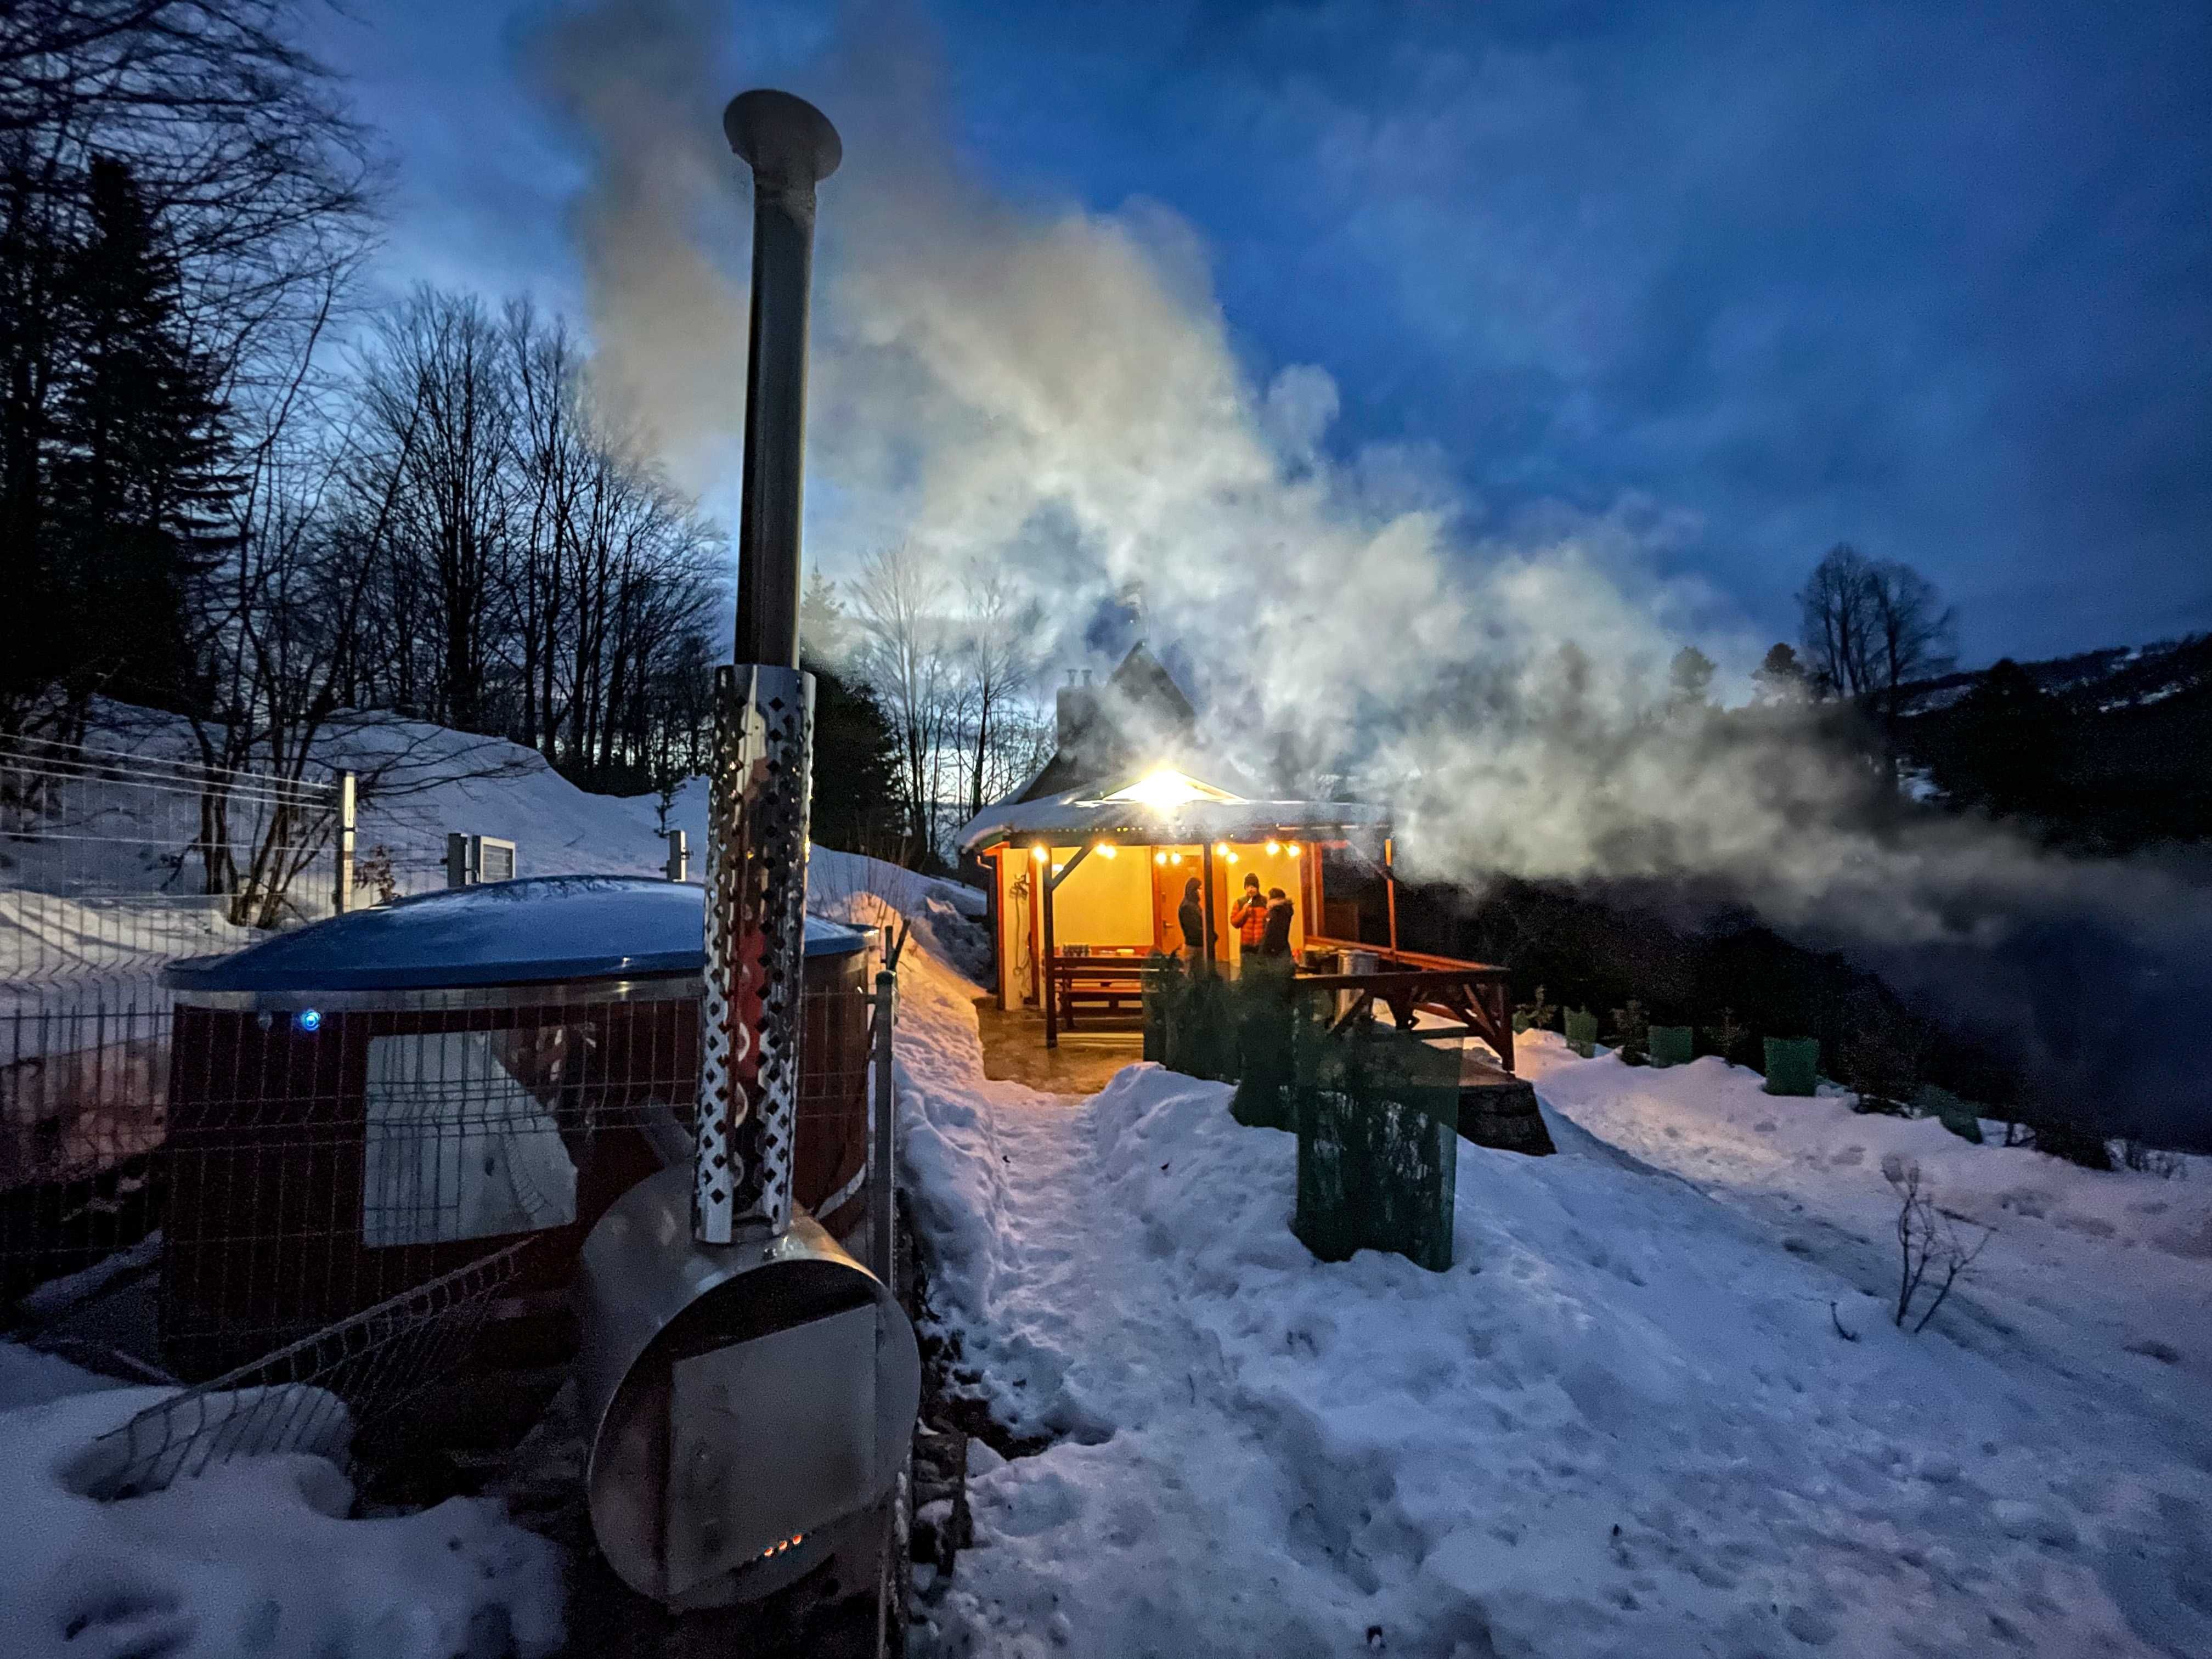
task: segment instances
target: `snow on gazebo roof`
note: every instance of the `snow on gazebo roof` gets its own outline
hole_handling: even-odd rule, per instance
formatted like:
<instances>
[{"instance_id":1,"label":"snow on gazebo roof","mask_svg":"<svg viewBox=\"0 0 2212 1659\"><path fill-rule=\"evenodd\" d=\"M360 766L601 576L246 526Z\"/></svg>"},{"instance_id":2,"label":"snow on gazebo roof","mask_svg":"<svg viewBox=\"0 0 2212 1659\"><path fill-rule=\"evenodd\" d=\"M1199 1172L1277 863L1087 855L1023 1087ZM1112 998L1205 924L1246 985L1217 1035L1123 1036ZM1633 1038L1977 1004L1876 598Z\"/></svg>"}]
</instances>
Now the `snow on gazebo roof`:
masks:
<instances>
[{"instance_id":1,"label":"snow on gazebo roof","mask_svg":"<svg viewBox=\"0 0 2212 1659\"><path fill-rule=\"evenodd\" d=\"M980 852L1006 842L1046 842L1069 845L1098 839L1132 839L1149 844L1183 844L1217 841L1370 839L1389 833L1386 810L1362 803L1247 799L1170 767L1158 767L1133 778L1118 779L1112 788L1079 787L1030 801L1005 801L988 808L963 828L957 841L962 852Z\"/></svg>"}]
</instances>

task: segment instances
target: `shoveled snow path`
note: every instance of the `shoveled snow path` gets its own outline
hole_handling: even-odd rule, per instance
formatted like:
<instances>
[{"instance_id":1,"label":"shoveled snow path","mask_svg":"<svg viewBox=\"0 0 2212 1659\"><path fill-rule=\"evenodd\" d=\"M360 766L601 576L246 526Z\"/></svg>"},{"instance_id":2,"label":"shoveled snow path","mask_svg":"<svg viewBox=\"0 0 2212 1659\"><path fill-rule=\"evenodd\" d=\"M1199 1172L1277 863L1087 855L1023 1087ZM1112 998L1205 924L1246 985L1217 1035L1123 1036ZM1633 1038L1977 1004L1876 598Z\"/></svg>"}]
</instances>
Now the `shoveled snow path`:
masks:
<instances>
[{"instance_id":1,"label":"shoveled snow path","mask_svg":"<svg viewBox=\"0 0 2212 1659\"><path fill-rule=\"evenodd\" d=\"M2166 1425L2109 1413L2048 1371L1891 1329L1875 1296L1785 1249L1773 1228L1553 1119L1562 1155L1539 1161L1462 1149L1455 1270L1437 1276L1372 1252L1339 1265L1315 1263L1290 1234L1295 1143L1229 1120L1226 1090L1139 1066L1082 1103L981 1081L966 988L924 957L908 972L902 1039L902 1109L917 1217L936 1254L939 1306L1003 1419L1060 1438L1040 1456L981 1466L971 1489L978 1534L950 1584L932 1587L924 1650L1000 1654L1326 1654L1367 1650L1418 1654L2183 1653L2212 1649L2212 1601L2201 1563L2211 1486L2203 1444L2166 1442ZM1834 1334L1830 1302L1857 1340Z\"/></svg>"}]
</instances>

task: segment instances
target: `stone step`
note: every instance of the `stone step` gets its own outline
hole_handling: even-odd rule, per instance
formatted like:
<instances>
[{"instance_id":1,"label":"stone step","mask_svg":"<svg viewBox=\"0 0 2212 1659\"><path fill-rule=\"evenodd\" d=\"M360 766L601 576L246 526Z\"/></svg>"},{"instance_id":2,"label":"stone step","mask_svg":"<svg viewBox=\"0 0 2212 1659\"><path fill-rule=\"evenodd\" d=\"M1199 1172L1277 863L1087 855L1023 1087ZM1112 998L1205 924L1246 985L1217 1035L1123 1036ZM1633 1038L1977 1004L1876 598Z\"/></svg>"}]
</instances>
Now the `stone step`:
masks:
<instances>
[{"instance_id":1,"label":"stone step","mask_svg":"<svg viewBox=\"0 0 2212 1659\"><path fill-rule=\"evenodd\" d=\"M1470 1054L1462 1060L1457 1131L1462 1138L1484 1147L1536 1156L1549 1155L1556 1151L1543 1120L1532 1085Z\"/></svg>"}]
</instances>

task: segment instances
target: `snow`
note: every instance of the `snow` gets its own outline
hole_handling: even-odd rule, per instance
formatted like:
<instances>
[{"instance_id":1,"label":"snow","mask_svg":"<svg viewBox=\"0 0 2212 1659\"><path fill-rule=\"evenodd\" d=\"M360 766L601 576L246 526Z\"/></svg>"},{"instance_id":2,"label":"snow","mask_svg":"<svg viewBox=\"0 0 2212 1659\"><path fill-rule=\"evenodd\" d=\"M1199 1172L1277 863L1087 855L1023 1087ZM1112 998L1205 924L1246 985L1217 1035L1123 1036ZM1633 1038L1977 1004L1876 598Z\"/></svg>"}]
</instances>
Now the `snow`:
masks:
<instances>
[{"instance_id":1,"label":"snow","mask_svg":"<svg viewBox=\"0 0 2212 1659\"><path fill-rule=\"evenodd\" d=\"M10 1501L0 1511L0 1650L17 1659L226 1659L248 1654L276 1659L449 1659L466 1653L544 1659L562 1640L561 1560L555 1547L508 1523L497 1502L459 1498L407 1517L349 1520L353 1490L331 1458L279 1443L232 1457L143 1496L105 1503L91 1496L114 1455L100 1439L166 1395L164 1389L106 1388L81 1371L82 1392L45 1357L0 1344L0 1399L21 1402L0 1413L0 1466L10 1473ZM276 1413L283 1424L313 1423L326 1449L337 1402L325 1395L321 1412Z\"/></svg>"},{"instance_id":2,"label":"snow","mask_svg":"<svg viewBox=\"0 0 2212 1659\"><path fill-rule=\"evenodd\" d=\"M2172 1654L2212 1652L2212 1443L2201 1181L2088 1174L2027 1152L1967 1146L1931 1122L1856 1117L1844 1099L1778 1100L1717 1060L1662 1073L1575 1058L1553 1038L1524 1045L1559 1155L1538 1160L1461 1146L1454 1269L1438 1275L1375 1252L1323 1265L1293 1239L1294 1138L1232 1121L1227 1088L1135 1065L1088 1101L981 1080L969 985L925 956L903 973L899 1066L908 1174L939 1315L997 1418L1054 1442L1038 1455L976 1462L970 1483L977 1545L924 1595L919 1650L946 1654L1331 1654L1373 1650L1427 1655ZM1942 1203L2000 1225L1982 1271L1917 1338L1889 1323L1894 1204L1880 1168L1890 1153L1917 1158Z\"/></svg>"}]
</instances>

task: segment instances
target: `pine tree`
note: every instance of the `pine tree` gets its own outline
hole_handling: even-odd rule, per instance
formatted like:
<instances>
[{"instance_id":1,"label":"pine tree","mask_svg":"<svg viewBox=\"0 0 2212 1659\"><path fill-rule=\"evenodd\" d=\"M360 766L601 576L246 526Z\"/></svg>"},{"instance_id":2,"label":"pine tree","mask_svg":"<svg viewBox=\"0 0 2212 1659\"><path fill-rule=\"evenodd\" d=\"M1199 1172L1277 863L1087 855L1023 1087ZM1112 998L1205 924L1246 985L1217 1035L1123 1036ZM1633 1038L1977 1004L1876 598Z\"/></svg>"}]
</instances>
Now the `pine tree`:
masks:
<instances>
[{"instance_id":1,"label":"pine tree","mask_svg":"<svg viewBox=\"0 0 2212 1659\"><path fill-rule=\"evenodd\" d=\"M69 643L67 686L75 698L96 693L167 707L187 707L193 695L192 653L185 618L185 584L222 556L228 507L237 487L217 370L190 342L181 307L176 265L129 170L118 161L95 161L88 180L88 234L70 260L66 299L71 349L56 410L50 544L58 568L59 625Z\"/></svg>"}]
</instances>

